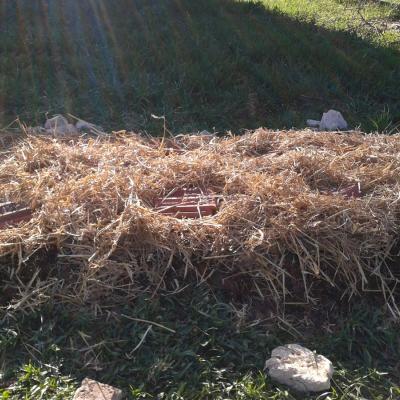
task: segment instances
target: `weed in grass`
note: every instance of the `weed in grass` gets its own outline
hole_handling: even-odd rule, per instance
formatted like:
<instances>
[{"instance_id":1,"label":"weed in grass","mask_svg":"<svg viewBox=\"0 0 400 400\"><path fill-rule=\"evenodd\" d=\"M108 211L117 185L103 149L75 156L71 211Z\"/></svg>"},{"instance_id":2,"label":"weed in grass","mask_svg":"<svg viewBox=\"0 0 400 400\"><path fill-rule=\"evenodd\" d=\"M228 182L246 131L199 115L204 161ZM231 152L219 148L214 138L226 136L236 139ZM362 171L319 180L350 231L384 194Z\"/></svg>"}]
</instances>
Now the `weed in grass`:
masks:
<instances>
[{"instance_id":1,"label":"weed in grass","mask_svg":"<svg viewBox=\"0 0 400 400\"><path fill-rule=\"evenodd\" d=\"M37 399L50 400L62 400L71 399L76 388L76 383L70 378L61 376L57 367L46 365L39 367L30 362L22 367L16 377L16 381L6 389L0 389L0 400L22 399L31 400Z\"/></svg>"},{"instance_id":2,"label":"weed in grass","mask_svg":"<svg viewBox=\"0 0 400 400\"><path fill-rule=\"evenodd\" d=\"M376 114L375 116L370 118L372 125L373 123L374 129L375 131L380 132L387 134L392 134L400 132L400 123L396 125L396 124L393 123L391 116L390 110L386 107L384 107L384 108L381 112Z\"/></svg>"}]
</instances>

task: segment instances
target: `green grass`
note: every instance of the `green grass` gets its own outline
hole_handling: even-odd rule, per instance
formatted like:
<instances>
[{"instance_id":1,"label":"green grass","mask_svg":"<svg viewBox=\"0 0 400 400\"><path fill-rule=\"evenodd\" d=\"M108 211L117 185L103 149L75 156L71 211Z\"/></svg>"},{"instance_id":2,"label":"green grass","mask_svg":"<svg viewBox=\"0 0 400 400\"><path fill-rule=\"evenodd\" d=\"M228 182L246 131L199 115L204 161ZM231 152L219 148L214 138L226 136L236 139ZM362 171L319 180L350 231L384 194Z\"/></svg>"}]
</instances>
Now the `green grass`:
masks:
<instances>
[{"instance_id":1,"label":"green grass","mask_svg":"<svg viewBox=\"0 0 400 400\"><path fill-rule=\"evenodd\" d=\"M170 129L175 132L209 129L238 131L263 126L275 128L304 126L306 118L318 118L325 109L334 108L342 111L353 127L361 125L364 130L389 130L400 122L400 105L398 89L400 78L400 35L392 33L380 34L359 28L354 12L346 8L343 1L325 0L267 0L256 2L225 0L148 0L90 1L26 1L4 2L0 7L0 126L9 123L17 116L28 123L42 123L45 113L69 112L110 128L127 128L158 133L161 129L161 122L151 118L151 114L165 115ZM367 20L398 18L385 6L371 1L363 14Z\"/></svg>"},{"instance_id":2,"label":"green grass","mask_svg":"<svg viewBox=\"0 0 400 400\"><path fill-rule=\"evenodd\" d=\"M262 3L274 9L274 7L288 15L296 16L326 27L337 30L355 30L358 35L365 37L381 45L394 45L398 44L398 38L388 32L382 35L376 35L376 30L374 33L374 27L362 23L361 18L371 22L375 22L375 27L380 22L398 20L400 11L395 6L400 4L400 0L394 0L391 2L382 2L371 0L359 1L361 0L319 0L315 1L299 0L263 0ZM362 3L362 8L358 8L359 3Z\"/></svg>"},{"instance_id":3,"label":"green grass","mask_svg":"<svg viewBox=\"0 0 400 400\"><path fill-rule=\"evenodd\" d=\"M280 319L268 317L262 304L239 308L228 303L221 294L216 297L205 289L188 288L186 292L172 296L161 295L154 299L142 298L137 303L96 318L90 310L68 310L64 308L42 309L27 315L3 320L0 330L0 361L3 392L0 389L0 399L69 399L81 379L86 376L121 387L133 399L316 399L318 396L299 396L265 378L263 371L264 362L274 347L286 343L297 342L308 346L331 358L336 368L332 390L319 398L337 400L398 399L400 395L400 378L398 365L400 354L400 340L397 326L384 314L367 303L361 304L349 311L336 309L325 316L323 310L307 310L287 319L287 323ZM156 322L171 330L129 319L139 318Z\"/></svg>"}]
</instances>

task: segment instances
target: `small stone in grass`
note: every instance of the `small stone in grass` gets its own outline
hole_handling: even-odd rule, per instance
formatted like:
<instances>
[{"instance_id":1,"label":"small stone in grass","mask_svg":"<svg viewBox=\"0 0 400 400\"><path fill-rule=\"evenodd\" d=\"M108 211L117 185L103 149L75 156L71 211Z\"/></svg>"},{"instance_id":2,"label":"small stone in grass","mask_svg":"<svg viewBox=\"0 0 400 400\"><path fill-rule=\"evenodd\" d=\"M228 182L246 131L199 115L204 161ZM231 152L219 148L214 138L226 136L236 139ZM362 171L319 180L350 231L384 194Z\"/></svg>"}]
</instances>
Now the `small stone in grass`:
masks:
<instances>
[{"instance_id":1,"label":"small stone in grass","mask_svg":"<svg viewBox=\"0 0 400 400\"><path fill-rule=\"evenodd\" d=\"M99 131L103 130L101 128L93 124L83 120L78 120L75 125L76 129L80 132L84 132L89 133Z\"/></svg>"},{"instance_id":2,"label":"small stone in grass","mask_svg":"<svg viewBox=\"0 0 400 400\"><path fill-rule=\"evenodd\" d=\"M73 400L120 400L123 398L123 394L121 390L108 385L97 382L86 377L82 382L80 388L76 392L74 396Z\"/></svg>"},{"instance_id":3,"label":"small stone in grass","mask_svg":"<svg viewBox=\"0 0 400 400\"><path fill-rule=\"evenodd\" d=\"M307 126L314 128L319 128L320 125L320 121L309 119L306 122Z\"/></svg>"},{"instance_id":4,"label":"small stone in grass","mask_svg":"<svg viewBox=\"0 0 400 400\"><path fill-rule=\"evenodd\" d=\"M328 112L323 114L321 121L309 119L306 122L307 126L312 128L316 128L322 131L329 131L346 130L348 129L348 125L341 113L335 110L329 110Z\"/></svg>"},{"instance_id":5,"label":"small stone in grass","mask_svg":"<svg viewBox=\"0 0 400 400\"><path fill-rule=\"evenodd\" d=\"M46 130L50 130L59 129L63 127L68 125L68 121L64 116L60 115L55 115L55 116L51 118L46 120L44 127Z\"/></svg>"},{"instance_id":6,"label":"small stone in grass","mask_svg":"<svg viewBox=\"0 0 400 400\"><path fill-rule=\"evenodd\" d=\"M70 135L78 134L78 130L76 128L73 124L66 124L68 125L63 125L55 127L55 128L48 129L47 128L46 133L51 135L52 134L56 136L62 136L72 134Z\"/></svg>"},{"instance_id":7,"label":"small stone in grass","mask_svg":"<svg viewBox=\"0 0 400 400\"><path fill-rule=\"evenodd\" d=\"M26 130L27 133L33 135L46 133L46 130L41 126L37 126L33 127L28 127Z\"/></svg>"},{"instance_id":8,"label":"small stone in grass","mask_svg":"<svg viewBox=\"0 0 400 400\"><path fill-rule=\"evenodd\" d=\"M214 133L212 133L206 130L202 130L199 134L199 136L214 136Z\"/></svg>"},{"instance_id":9,"label":"small stone in grass","mask_svg":"<svg viewBox=\"0 0 400 400\"><path fill-rule=\"evenodd\" d=\"M329 110L328 112L323 114L319 127L320 131L329 131L346 130L348 129L348 125L346 121L340 112L333 110Z\"/></svg>"},{"instance_id":10,"label":"small stone in grass","mask_svg":"<svg viewBox=\"0 0 400 400\"><path fill-rule=\"evenodd\" d=\"M265 366L267 373L272 379L293 389L299 392L318 392L330 389L330 382L334 371L332 363L322 355L318 355L310 350L297 344L290 344L276 348L272 351L271 358L266 361Z\"/></svg>"}]
</instances>

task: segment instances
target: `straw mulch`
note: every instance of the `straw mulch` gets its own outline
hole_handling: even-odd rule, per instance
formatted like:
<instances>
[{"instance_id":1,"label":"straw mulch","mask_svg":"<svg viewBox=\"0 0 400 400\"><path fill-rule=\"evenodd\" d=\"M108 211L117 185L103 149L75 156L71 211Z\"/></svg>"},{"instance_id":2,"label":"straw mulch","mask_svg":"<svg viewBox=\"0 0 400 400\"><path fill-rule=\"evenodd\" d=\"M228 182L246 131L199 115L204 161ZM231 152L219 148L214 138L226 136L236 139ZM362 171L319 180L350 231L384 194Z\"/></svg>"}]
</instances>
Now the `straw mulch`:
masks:
<instances>
[{"instance_id":1,"label":"straw mulch","mask_svg":"<svg viewBox=\"0 0 400 400\"><path fill-rule=\"evenodd\" d=\"M215 284L235 296L258 296L277 304L317 302L326 295L347 298L369 291L379 293L393 312L400 315L396 302L396 288L400 275L396 257L399 245L400 216L400 136L365 135L355 132L341 134L291 131L277 132L261 129L243 136L210 137L184 136L166 140L147 139L133 134L116 134L106 138L80 139L61 139L29 136L5 154L0 164L0 200L27 204L34 210L33 219L18 226L0 230L0 273L4 293L12 293L3 303L15 308L33 307L50 299L65 302L106 305L131 301L142 290L155 294L161 289L179 292L190 282ZM215 216L192 220L181 220L157 213L153 208L156 197L164 196L176 187L192 187L209 188L222 198L220 210Z\"/></svg>"}]
</instances>

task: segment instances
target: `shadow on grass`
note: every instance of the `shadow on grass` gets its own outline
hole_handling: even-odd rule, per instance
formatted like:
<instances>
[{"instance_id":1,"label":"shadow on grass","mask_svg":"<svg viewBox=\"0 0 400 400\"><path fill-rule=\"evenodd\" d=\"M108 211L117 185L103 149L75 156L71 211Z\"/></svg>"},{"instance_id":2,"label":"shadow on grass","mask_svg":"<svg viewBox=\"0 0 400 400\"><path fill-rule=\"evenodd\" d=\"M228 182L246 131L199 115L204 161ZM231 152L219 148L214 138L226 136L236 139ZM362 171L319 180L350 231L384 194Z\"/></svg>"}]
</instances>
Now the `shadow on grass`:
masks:
<instances>
[{"instance_id":1,"label":"shadow on grass","mask_svg":"<svg viewBox=\"0 0 400 400\"><path fill-rule=\"evenodd\" d=\"M110 127L147 130L153 133L160 131L160 122L151 119L150 114L165 115L173 132L197 129L221 130L259 127L302 127L306 118L316 118L329 108L340 108L353 126L361 123L365 130L377 128L370 120L376 120L379 128L400 121L400 106L398 88L400 77L400 53L394 49L378 47L349 33L325 30L307 22L292 19L274 10L266 9L261 2L252 3L224 0L121 0L117 2L103 1L30 0L2 3L0 9L0 124L9 123L16 115L29 122L42 122L44 113L68 112Z\"/></svg>"}]
</instances>

